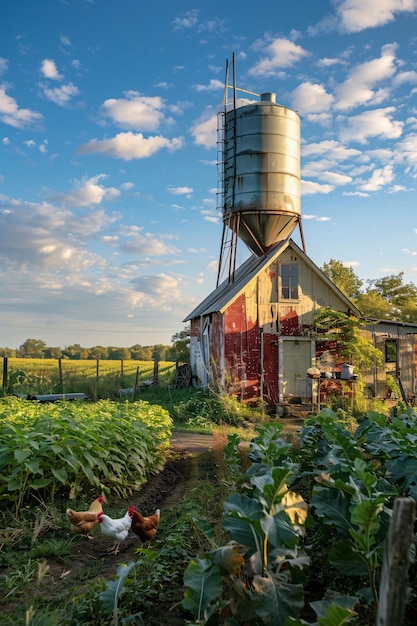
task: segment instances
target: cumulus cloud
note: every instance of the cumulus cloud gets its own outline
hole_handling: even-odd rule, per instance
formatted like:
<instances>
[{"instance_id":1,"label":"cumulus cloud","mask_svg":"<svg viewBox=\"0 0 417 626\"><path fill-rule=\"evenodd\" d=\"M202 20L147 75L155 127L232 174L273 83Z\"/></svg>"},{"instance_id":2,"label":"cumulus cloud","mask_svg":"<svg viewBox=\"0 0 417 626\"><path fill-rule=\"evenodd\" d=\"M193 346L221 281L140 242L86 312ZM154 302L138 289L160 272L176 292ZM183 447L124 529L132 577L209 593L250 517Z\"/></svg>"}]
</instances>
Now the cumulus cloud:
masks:
<instances>
[{"instance_id":1,"label":"cumulus cloud","mask_svg":"<svg viewBox=\"0 0 417 626\"><path fill-rule=\"evenodd\" d=\"M55 80L62 80L64 76L60 74L54 61L50 59L44 59L41 64L40 70L43 77L48 79Z\"/></svg>"},{"instance_id":2,"label":"cumulus cloud","mask_svg":"<svg viewBox=\"0 0 417 626\"><path fill-rule=\"evenodd\" d=\"M322 157L324 154L329 160L333 160L339 162L347 160L360 155L361 151L353 148L349 148L337 141L333 140L326 140L318 143L314 142L302 145L301 150L301 155L306 158L311 157Z\"/></svg>"},{"instance_id":3,"label":"cumulus cloud","mask_svg":"<svg viewBox=\"0 0 417 626\"><path fill-rule=\"evenodd\" d=\"M102 212L90 213L87 219L82 216L77 216L71 211L46 202L38 203L30 203L13 200L6 203L6 210L0 212L0 255L3 267L9 267L17 269L30 271L34 280L36 273L34 269L56 272L60 267L63 271L61 278L55 277L56 281L60 280L64 281L66 273L72 275L80 271L87 271L88 267L97 263L97 257L86 250L84 244L88 237L106 227L111 223L108 217Z\"/></svg>"},{"instance_id":4,"label":"cumulus cloud","mask_svg":"<svg viewBox=\"0 0 417 626\"><path fill-rule=\"evenodd\" d=\"M79 94L79 90L76 86L71 83L52 89L44 87L43 92L46 98L51 101L60 106L64 106L68 104L71 99Z\"/></svg>"},{"instance_id":5,"label":"cumulus cloud","mask_svg":"<svg viewBox=\"0 0 417 626\"><path fill-rule=\"evenodd\" d=\"M326 92L325 88L320 84L314 84L310 82L303 82L292 92L291 96L293 107L302 114L315 113L329 110L334 100L334 97Z\"/></svg>"},{"instance_id":6,"label":"cumulus cloud","mask_svg":"<svg viewBox=\"0 0 417 626\"><path fill-rule=\"evenodd\" d=\"M68 207L86 207L99 205L105 200L112 201L120 195L120 191L113 187L105 187L99 182L107 177L103 173L90 178L84 178L80 181L75 179L75 188L67 193L61 193L52 197L53 200L62 204Z\"/></svg>"},{"instance_id":7,"label":"cumulus cloud","mask_svg":"<svg viewBox=\"0 0 417 626\"><path fill-rule=\"evenodd\" d=\"M217 115L213 115L210 111L194 123L190 130L191 133L194 138L194 143L197 145L201 145L207 148L214 148L217 144Z\"/></svg>"},{"instance_id":8,"label":"cumulus cloud","mask_svg":"<svg viewBox=\"0 0 417 626\"><path fill-rule=\"evenodd\" d=\"M124 227L119 230L120 243L119 241L119 247L123 252L136 255L147 255L152 257L156 256L175 255L179 254L180 250L171 243L172 235L161 235L157 236L151 233L143 233L143 227Z\"/></svg>"},{"instance_id":9,"label":"cumulus cloud","mask_svg":"<svg viewBox=\"0 0 417 626\"><path fill-rule=\"evenodd\" d=\"M166 106L164 99L158 96L144 96L135 91L129 91L124 94L126 98L114 99L107 99L101 106L101 112L103 116L108 117L117 125L123 128L145 131L156 131L160 126L164 118L164 110Z\"/></svg>"},{"instance_id":10,"label":"cumulus cloud","mask_svg":"<svg viewBox=\"0 0 417 626\"><path fill-rule=\"evenodd\" d=\"M341 110L349 109L355 106L366 104L376 100L379 101L388 97L389 93L388 89L382 90L375 90L377 84L390 79L394 76L396 70L395 63L396 57L394 53L395 49L395 45L388 45L383 47L381 57L372 60L358 65L352 69L347 79L341 84L336 86L335 90L336 98L335 108Z\"/></svg>"},{"instance_id":11,"label":"cumulus cloud","mask_svg":"<svg viewBox=\"0 0 417 626\"><path fill-rule=\"evenodd\" d=\"M322 194L326 194L330 193L335 189L334 185L317 183L317 182L301 180L301 188L302 196L307 195Z\"/></svg>"},{"instance_id":12,"label":"cumulus cloud","mask_svg":"<svg viewBox=\"0 0 417 626\"><path fill-rule=\"evenodd\" d=\"M193 86L193 89L198 92L207 92L218 91L224 89L224 83L221 81L217 79L211 79L208 85L197 84Z\"/></svg>"},{"instance_id":13,"label":"cumulus cloud","mask_svg":"<svg viewBox=\"0 0 417 626\"><path fill-rule=\"evenodd\" d=\"M365 183L359 186L360 189L365 192L379 191L383 187L391 183L394 177L392 165L388 165L383 168L374 170L369 180Z\"/></svg>"},{"instance_id":14,"label":"cumulus cloud","mask_svg":"<svg viewBox=\"0 0 417 626\"><path fill-rule=\"evenodd\" d=\"M276 75L281 72L283 68L292 67L303 58L310 56L310 53L302 48L302 47L287 39L277 38L266 47L266 56L251 68L249 69L248 74L250 75L270 77Z\"/></svg>"},{"instance_id":15,"label":"cumulus cloud","mask_svg":"<svg viewBox=\"0 0 417 626\"><path fill-rule=\"evenodd\" d=\"M91 154L98 153L103 155L121 159L128 161L135 159L147 158L164 148L168 149L171 152L182 148L184 144L183 138L179 137L171 139L166 138L162 136L153 136L146 138L140 133L125 132L117 134L114 138L101 140L93 139L83 145L77 150L77 154Z\"/></svg>"},{"instance_id":16,"label":"cumulus cloud","mask_svg":"<svg viewBox=\"0 0 417 626\"><path fill-rule=\"evenodd\" d=\"M392 119L395 111L395 107L387 107L364 112L358 115L349 117L339 116L337 119L340 129L340 137L342 141L355 141L361 143L366 143L368 138L380 136L390 139L396 139L401 136L404 122Z\"/></svg>"},{"instance_id":17,"label":"cumulus cloud","mask_svg":"<svg viewBox=\"0 0 417 626\"><path fill-rule=\"evenodd\" d=\"M39 124L43 119L43 115L37 112L24 108L20 108L17 103L16 100L7 94L5 88L0 86L0 118L2 122L16 128L26 128Z\"/></svg>"},{"instance_id":18,"label":"cumulus cloud","mask_svg":"<svg viewBox=\"0 0 417 626\"><path fill-rule=\"evenodd\" d=\"M341 29L349 33L359 32L365 29L378 27L393 21L397 14L413 12L417 9L417 0L343 0L336 4L336 12L340 20Z\"/></svg>"}]
</instances>

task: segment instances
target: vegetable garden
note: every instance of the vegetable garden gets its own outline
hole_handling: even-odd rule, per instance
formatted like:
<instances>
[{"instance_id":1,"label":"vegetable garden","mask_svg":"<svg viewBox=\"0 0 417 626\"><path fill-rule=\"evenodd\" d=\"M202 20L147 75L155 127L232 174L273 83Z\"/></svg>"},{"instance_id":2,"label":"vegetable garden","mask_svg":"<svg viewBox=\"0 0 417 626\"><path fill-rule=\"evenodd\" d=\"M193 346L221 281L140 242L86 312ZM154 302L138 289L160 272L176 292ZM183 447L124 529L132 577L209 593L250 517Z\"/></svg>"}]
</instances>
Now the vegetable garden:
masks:
<instances>
[{"instance_id":1,"label":"vegetable garden","mask_svg":"<svg viewBox=\"0 0 417 626\"><path fill-rule=\"evenodd\" d=\"M3 605L7 608L12 599L25 598L26 616L16 611L9 624L101 624L148 624L152 626L163 624L281 626L316 624L326 626L384 624L379 615L383 594L383 565L393 511L399 498L417 499L417 414L400 403L391 419L382 413L370 412L357 421L347 413L324 408L319 415L305 420L297 437L285 434L285 418L278 422L258 423L256 436L249 441L233 433L204 460L210 466L200 471L195 488L164 510L153 550L139 549L106 579L96 573L88 585L71 593L49 609L16 583L11 555L33 554L37 544L43 545L52 529L40 530L39 514L31 519L30 545L11 539L11 528L2 535ZM87 495L102 491L120 508L166 463L170 434L175 425L167 410L142 400L135 402L60 403L46 406L13 398L0 399L0 471L4 521L28 519L28 511L35 501L64 510L63 501L85 502ZM417 615L417 569L414 559L416 537L413 528L409 538L409 556L402 566L409 579L404 594L402 622L407 626L415 623ZM84 546L78 540L66 558L72 563ZM48 561L39 559L38 568L47 567ZM193 403L204 414L204 402ZM69 534L55 528L54 537ZM183 414L180 405L174 415Z\"/></svg>"}]
</instances>

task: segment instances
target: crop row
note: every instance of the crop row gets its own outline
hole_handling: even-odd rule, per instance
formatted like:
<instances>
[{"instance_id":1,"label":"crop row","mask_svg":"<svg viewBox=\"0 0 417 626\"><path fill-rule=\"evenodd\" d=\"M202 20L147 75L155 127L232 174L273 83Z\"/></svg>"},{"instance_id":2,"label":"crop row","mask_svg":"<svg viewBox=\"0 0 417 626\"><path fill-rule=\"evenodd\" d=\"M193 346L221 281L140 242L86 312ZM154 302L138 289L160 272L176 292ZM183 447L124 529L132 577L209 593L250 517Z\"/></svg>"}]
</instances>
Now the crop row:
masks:
<instances>
[{"instance_id":1,"label":"crop row","mask_svg":"<svg viewBox=\"0 0 417 626\"><path fill-rule=\"evenodd\" d=\"M132 403L103 400L96 403L63 402L46 405L28 402L17 398L9 397L0 399L0 500L15 504L16 513L34 493L52 503L58 492L63 493L69 498L75 498L84 488L89 486L100 492L125 497L144 483L149 473L157 471L163 466L171 432L171 419L168 412L160 407L143 401Z\"/></svg>"}]
</instances>

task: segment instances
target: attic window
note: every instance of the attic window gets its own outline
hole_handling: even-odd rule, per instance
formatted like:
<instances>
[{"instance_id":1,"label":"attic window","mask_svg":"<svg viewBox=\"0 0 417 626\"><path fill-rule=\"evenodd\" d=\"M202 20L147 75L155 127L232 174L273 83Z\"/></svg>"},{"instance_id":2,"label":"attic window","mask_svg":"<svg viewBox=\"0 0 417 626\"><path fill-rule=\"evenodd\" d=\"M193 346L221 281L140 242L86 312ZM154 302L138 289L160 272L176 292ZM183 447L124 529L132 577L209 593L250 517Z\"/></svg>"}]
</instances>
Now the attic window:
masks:
<instances>
[{"instance_id":1,"label":"attic window","mask_svg":"<svg viewBox=\"0 0 417 626\"><path fill-rule=\"evenodd\" d=\"M281 264L281 295L283 299L298 299L299 273L299 269L298 265L292 264Z\"/></svg>"}]
</instances>

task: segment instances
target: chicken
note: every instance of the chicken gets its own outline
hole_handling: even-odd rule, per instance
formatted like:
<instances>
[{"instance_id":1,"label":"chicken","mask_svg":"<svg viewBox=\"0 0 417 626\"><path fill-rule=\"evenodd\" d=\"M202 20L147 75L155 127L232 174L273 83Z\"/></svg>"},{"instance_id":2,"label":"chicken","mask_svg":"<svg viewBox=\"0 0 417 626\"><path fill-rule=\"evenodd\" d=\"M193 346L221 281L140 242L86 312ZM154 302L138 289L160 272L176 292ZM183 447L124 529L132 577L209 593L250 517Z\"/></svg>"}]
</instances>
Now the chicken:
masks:
<instances>
[{"instance_id":1,"label":"chicken","mask_svg":"<svg viewBox=\"0 0 417 626\"><path fill-rule=\"evenodd\" d=\"M117 555L120 550L120 545L127 536L131 527L132 518L132 514L134 510L134 506L131 506L123 517L115 520L102 512L98 513L97 518L100 524L101 530L104 535L110 537L114 540L114 545L107 551Z\"/></svg>"},{"instance_id":2,"label":"chicken","mask_svg":"<svg viewBox=\"0 0 417 626\"><path fill-rule=\"evenodd\" d=\"M157 509L153 515L145 517L137 510L135 509L132 513L131 529L140 539L143 545L144 544L148 543L148 548L153 537L156 535L158 526L160 519L160 509Z\"/></svg>"},{"instance_id":3,"label":"chicken","mask_svg":"<svg viewBox=\"0 0 417 626\"><path fill-rule=\"evenodd\" d=\"M105 501L103 496L100 496L94 500L87 511L75 511L69 508L65 511L71 524L71 529L73 533L83 535L88 539L94 539L89 533L92 528L98 523L97 514L102 511L102 503Z\"/></svg>"}]
</instances>

